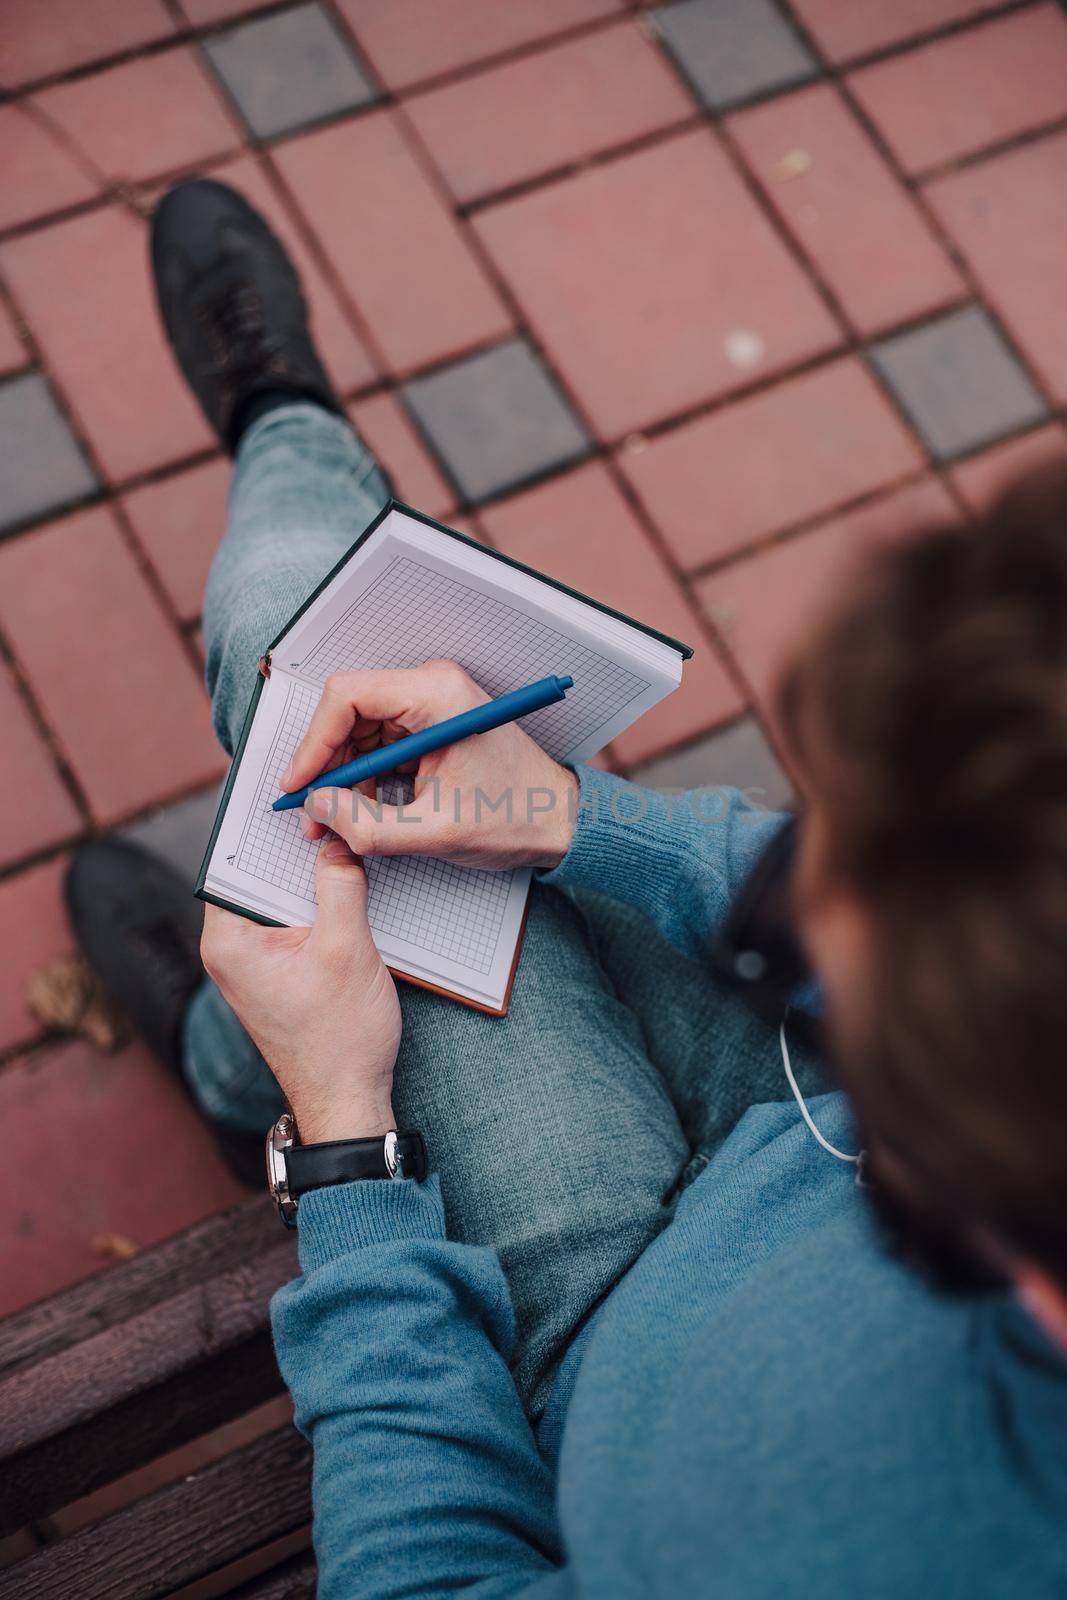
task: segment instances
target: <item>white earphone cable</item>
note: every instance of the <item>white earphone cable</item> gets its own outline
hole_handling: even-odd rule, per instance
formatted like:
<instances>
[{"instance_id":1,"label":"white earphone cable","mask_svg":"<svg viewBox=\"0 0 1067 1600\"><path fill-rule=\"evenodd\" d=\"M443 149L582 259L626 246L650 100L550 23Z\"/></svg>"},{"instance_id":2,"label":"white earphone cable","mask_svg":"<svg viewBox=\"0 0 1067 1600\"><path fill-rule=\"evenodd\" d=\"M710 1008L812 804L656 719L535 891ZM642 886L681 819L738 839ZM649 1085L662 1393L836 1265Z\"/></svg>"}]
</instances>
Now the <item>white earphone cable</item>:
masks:
<instances>
[{"instance_id":1,"label":"white earphone cable","mask_svg":"<svg viewBox=\"0 0 1067 1600\"><path fill-rule=\"evenodd\" d=\"M788 1082L799 1107L803 1118L810 1131L820 1146L837 1159L862 1166L862 1153L856 1154L844 1152L832 1145L821 1132L812 1118L796 1081L791 1062L786 1036L786 1022L789 1014L788 1007L780 1024L780 1041L783 1063Z\"/></svg>"}]
</instances>

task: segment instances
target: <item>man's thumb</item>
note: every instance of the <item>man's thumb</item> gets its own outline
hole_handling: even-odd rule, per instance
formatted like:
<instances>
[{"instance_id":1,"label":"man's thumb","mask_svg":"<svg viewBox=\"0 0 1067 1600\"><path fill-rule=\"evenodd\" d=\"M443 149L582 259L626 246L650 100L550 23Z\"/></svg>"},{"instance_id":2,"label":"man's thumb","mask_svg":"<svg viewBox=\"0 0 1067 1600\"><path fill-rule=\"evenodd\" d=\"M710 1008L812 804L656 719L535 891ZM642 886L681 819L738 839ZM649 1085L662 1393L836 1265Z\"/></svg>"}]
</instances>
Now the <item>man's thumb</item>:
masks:
<instances>
[{"instance_id":1,"label":"man's thumb","mask_svg":"<svg viewBox=\"0 0 1067 1600\"><path fill-rule=\"evenodd\" d=\"M316 868L317 913L315 930L320 939L329 936L333 930L352 932L354 918L365 919L367 900L367 880L361 861L354 855L346 842L334 835L326 838L320 848Z\"/></svg>"}]
</instances>

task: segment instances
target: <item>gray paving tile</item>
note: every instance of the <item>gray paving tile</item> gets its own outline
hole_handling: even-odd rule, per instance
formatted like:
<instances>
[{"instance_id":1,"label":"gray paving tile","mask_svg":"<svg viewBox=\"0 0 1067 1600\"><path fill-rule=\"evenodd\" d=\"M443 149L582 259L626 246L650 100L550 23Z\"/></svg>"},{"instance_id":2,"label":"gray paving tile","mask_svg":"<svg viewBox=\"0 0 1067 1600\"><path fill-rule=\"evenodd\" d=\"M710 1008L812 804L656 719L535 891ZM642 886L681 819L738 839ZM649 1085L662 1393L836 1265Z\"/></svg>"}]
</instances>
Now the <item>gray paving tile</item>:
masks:
<instances>
[{"instance_id":1,"label":"gray paving tile","mask_svg":"<svg viewBox=\"0 0 1067 1600\"><path fill-rule=\"evenodd\" d=\"M873 361L937 460L947 460L1044 417L1046 406L982 309L972 306L881 342L871 352Z\"/></svg>"},{"instance_id":2,"label":"gray paving tile","mask_svg":"<svg viewBox=\"0 0 1067 1600\"><path fill-rule=\"evenodd\" d=\"M158 810L146 818L123 829L120 836L137 843L168 861L188 881L191 891L196 880L214 820L221 792L220 788L213 786L187 800Z\"/></svg>"},{"instance_id":3,"label":"gray paving tile","mask_svg":"<svg viewBox=\"0 0 1067 1600\"><path fill-rule=\"evenodd\" d=\"M546 371L523 340L514 340L410 382L403 391L406 405L442 460L465 502L477 502L582 456L588 449L588 437Z\"/></svg>"},{"instance_id":4,"label":"gray paving tile","mask_svg":"<svg viewBox=\"0 0 1067 1600\"><path fill-rule=\"evenodd\" d=\"M730 786L745 791L753 803L774 810L784 809L793 802L793 790L789 779L779 764L755 720L745 718L724 731L715 733L683 749L634 769L631 774L634 780L650 788L684 790L706 786Z\"/></svg>"},{"instance_id":5,"label":"gray paving tile","mask_svg":"<svg viewBox=\"0 0 1067 1600\"><path fill-rule=\"evenodd\" d=\"M99 481L82 454L40 373L32 372L0 384L0 529L10 528L26 520L52 513L96 490Z\"/></svg>"},{"instance_id":6,"label":"gray paving tile","mask_svg":"<svg viewBox=\"0 0 1067 1600\"><path fill-rule=\"evenodd\" d=\"M652 23L701 102L712 109L723 110L759 96L806 81L817 74L818 66L773 0L680 0L650 14Z\"/></svg>"},{"instance_id":7,"label":"gray paving tile","mask_svg":"<svg viewBox=\"0 0 1067 1600\"><path fill-rule=\"evenodd\" d=\"M376 97L375 89L334 24L317 3L253 20L204 41L204 47L255 135L266 138L287 132L349 109L366 105Z\"/></svg>"}]
</instances>

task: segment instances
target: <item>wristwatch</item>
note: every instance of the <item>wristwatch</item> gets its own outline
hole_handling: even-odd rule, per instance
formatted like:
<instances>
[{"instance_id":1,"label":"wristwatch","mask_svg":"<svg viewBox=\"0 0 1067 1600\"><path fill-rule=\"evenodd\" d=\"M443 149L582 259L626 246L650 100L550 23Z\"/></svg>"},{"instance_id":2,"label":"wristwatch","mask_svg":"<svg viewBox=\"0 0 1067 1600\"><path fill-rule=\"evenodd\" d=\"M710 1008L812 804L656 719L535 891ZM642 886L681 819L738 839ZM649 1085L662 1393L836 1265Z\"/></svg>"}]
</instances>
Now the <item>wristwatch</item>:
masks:
<instances>
[{"instance_id":1,"label":"wristwatch","mask_svg":"<svg viewBox=\"0 0 1067 1600\"><path fill-rule=\"evenodd\" d=\"M373 1138L333 1141L303 1146L298 1144L294 1116L288 1111L281 1116L267 1135L266 1150L268 1187L285 1225L295 1228L299 1198L307 1191L329 1185L367 1179L425 1178L428 1169L427 1154L422 1134L412 1131L401 1133L394 1130Z\"/></svg>"}]
</instances>

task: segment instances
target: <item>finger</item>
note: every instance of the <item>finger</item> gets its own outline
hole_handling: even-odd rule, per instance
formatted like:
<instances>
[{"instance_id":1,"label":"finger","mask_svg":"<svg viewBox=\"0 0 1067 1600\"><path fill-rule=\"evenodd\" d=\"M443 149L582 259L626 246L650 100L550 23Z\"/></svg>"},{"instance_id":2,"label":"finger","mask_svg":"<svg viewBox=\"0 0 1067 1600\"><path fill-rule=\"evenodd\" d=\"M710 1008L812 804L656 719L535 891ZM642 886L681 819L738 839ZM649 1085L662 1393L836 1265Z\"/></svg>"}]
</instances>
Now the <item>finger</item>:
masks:
<instances>
[{"instance_id":1,"label":"finger","mask_svg":"<svg viewBox=\"0 0 1067 1600\"><path fill-rule=\"evenodd\" d=\"M366 739L370 725L382 724L382 736L389 741L481 703L488 698L457 663L437 660L416 669L339 673L327 678L321 700L281 782L286 790L299 788L329 768L347 738Z\"/></svg>"},{"instance_id":2,"label":"finger","mask_svg":"<svg viewBox=\"0 0 1067 1600\"><path fill-rule=\"evenodd\" d=\"M324 788L312 792L305 803L305 810L315 821L324 825L346 842L358 856L435 855L446 849L452 838L449 822L431 785L428 792L401 806L391 805L353 790Z\"/></svg>"},{"instance_id":3,"label":"finger","mask_svg":"<svg viewBox=\"0 0 1067 1600\"><path fill-rule=\"evenodd\" d=\"M311 938L319 949L350 947L353 934L367 923L367 882L362 863L342 838L330 837L320 848L316 868L317 915Z\"/></svg>"}]
</instances>

